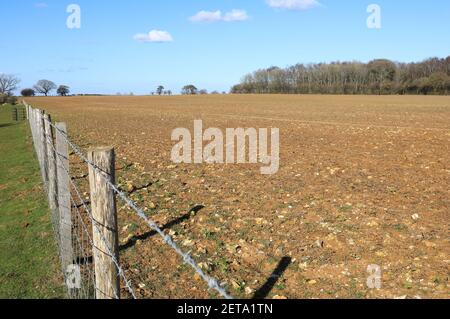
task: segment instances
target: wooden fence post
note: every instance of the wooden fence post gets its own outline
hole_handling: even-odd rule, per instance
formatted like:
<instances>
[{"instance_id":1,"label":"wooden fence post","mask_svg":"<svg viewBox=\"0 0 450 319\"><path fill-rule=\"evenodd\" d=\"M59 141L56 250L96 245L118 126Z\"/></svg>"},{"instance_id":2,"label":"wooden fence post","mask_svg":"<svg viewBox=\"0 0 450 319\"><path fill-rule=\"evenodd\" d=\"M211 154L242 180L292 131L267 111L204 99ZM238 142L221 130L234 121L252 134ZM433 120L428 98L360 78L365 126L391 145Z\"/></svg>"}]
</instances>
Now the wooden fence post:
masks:
<instances>
[{"instance_id":1,"label":"wooden fence post","mask_svg":"<svg viewBox=\"0 0 450 319\"><path fill-rule=\"evenodd\" d=\"M26 107L27 115L27 119L30 125L30 130L31 128L31 119L30 108L27 104Z\"/></svg>"},{"instance_id":2,"label":"wooden fence post","mask_svg":"<svg viewBox=\"0 0 450 319\"><path fill-rule=\"evenodd\" d=\"M113 256L119 263L116 201L115 194L107 182L115 183L115 153L113 148L101 148L88 151L88 159L103 171L101 172L89 165L89 178L91 198L91 203L93 219L93 251L97 299L111 299L120 298L120 280L118 270L113 260Z\"/></svg>"},{"instance_id":3,"label":"wooden fence post","mask_svg":"<svg viewBox=\"0 0 450 319\"><path fill-rule=\"evenodd\" d=\"M30 128L32 135L33 145L36 151L35 139L35 135L34 118L34 113L30 106L29 110L30 114L29 115L29 122Z\"/></svg>"},{"instance_id":4,"label":"wooden fence post","mask_svg":"<svg viewBox=\"0 0 450 319\"><path fill-rule=\"evenodd\" d=\"M69 266L73 264L72 228L71 207L70 182L69 169L69 150L66 138L67 131L66 127L66 123L56 123L56 128L55 132L56 138L56 150L57 154L56 158L57 168L57 178L58 200L60 223L61 258L63 271L66 275Z\"/></svg>"},{"instance_id":5,"label":"wooden fence post","mask_svg":"<svg viewBox=\"0 0 450 319\"><path fill-rule=\"evenodd\" d=\"M38 109L33 110L35 114L34 118L35 122L35 128L36 132L35 141L37 152L37 154L39 165L42 171L41 161L40 146L40 130L39 132L40 126L40 113Z\"/></svg>"},{"instance_id":6,"label":"wooden fence post","mask_svg":"<svg viewBox=\"0 0 450 319\"><path fill-rule=\"evenodd\" d=\"M33 142L34 142L33 131L32 120L32 116L30 107L27 104L26 108L27 106L27 115L28 113L27 118L28 122L32 135Z\"/></svg>"},{"instance_id":7,"label":"wooden fence post","mask_svg":"<svg viewBox=\"0 0 450 319\"><path fill-rule=\"evenodd\" d=\"M33 109L30 111L31 115L30 120L31 124L30 124L32 127L33 141L36 154L36 156L38 156L38 152L36 140L37 135L36 120L36 113L34 109Z\"/></svg>"},{"instance_id":8,"label":"wooden fence post","mask_svg":"<svg viewBox=\"0 0 450 319\"><path fill-rule=\"evenodd\" d=\"M38 139L39 135L38 130L38 114L37 109L33 109L33 120L34 136L34 143L36 154L39 164L40 166L40 159L39 148Z\"/></svg>"},{"instance_id":9,"label":"wooden fence post","mask_svg":"<svg viewBox=\"0 0 450 319\"><path fill-rule=\"evenodd\" d=\"M48 164L47 155L47 144L45 130L45 121L44 117L45 113L43 111L39 110L38 114L39 118L38 119L39 141L41 171L42 175L43 181L46 187L48 187L48 173L47 162Z\"/></svg>"},{"instance_id":10,"label":"wooden fence post","mask_svg":"<svg viewBox=\"0 0 450 319\"><path fill-rule=\"evenodd\" d=\"M40 141L39 123L39 119L40 113L37 108L34 111L35 130L35 142L37 154L39 165L41 165L40 150L40 144L39 139ZM42 167L41 168L42 170Z\"/></svg>"},{"instance_id":11,"label":"wooden fence post","mask_svg":"<svg viewBox=\"0 0 450 319\"><path fill-rule=\"evenodd\" d=\"M56 156L55 151L55 147L53 135L53 130L51 124L51 116L45 113L44 118L45 135L46 139L47 163L46 161L48 183L47 185L48 191L49 207L52 213L53 220L57 238L60 247L60 240L58 232L60 231L59 225L58 202L57 177Z\"/></svg>"}]
</instances>

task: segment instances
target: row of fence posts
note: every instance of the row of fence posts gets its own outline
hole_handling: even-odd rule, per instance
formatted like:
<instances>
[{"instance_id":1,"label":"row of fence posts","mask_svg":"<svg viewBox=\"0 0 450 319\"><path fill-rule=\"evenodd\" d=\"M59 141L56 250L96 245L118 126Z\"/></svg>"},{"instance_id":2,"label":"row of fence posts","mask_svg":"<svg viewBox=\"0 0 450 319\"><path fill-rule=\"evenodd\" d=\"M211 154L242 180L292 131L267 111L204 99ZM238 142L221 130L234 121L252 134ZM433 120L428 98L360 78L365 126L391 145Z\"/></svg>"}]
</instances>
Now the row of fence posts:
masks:
<instances>
[{"instance_id":1,"label":"row of fence posts","mask_svg":"<svg viewBox=\"0 0 450 319\"><path fill-rule=\"evenodd\" d=\"M69 147L66 123L54 123L54 130L51 123L51 116L43 111L32 107L24 102L26 109L26 115L30 125L33 142L37 156L44 184L47 191L49 206L51 211L54 230L60 253L61 267L67 282L67 271L75 266L77 258L74 254L72 239L72 214L71 193L69 169ZM93 243L92 252L95 275L95 295L97 299L111 299L120 298L120 283L119 272L113 258L119 263L118 234L116 203L115 194L107 182L115 183L115 153L113 148L98 148L88 151L88 159L97 166L98 170L89 165L89 179L91 202L92 224L92 239ZM72 294L69 289L69 299Z\"/></svg>"}]
</instances>

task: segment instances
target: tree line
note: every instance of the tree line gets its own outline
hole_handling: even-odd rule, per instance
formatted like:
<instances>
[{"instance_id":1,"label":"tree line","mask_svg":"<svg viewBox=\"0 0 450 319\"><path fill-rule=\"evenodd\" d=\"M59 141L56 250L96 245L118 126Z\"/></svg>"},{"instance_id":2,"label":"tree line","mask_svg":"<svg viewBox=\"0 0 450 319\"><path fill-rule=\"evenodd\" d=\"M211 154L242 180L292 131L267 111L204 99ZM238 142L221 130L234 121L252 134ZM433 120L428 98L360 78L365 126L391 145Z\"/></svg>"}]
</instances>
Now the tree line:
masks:
<instances>
[{"instance_id":1,"label":"tree line","mask_svg":"<svg viewBox=\"0 0 450 319\"><path fill-rule=\"evenodd\" d=\"M368 63L354 62L341 62L310 64L299 64L285 68L273 67L258 70L243 77L240 83L232 87L231 92L236 94L249 93L257 94L272 93L297 94L416 94L438 94L442 95L450 93L450 56L446 58L432 58L416 63L401 63L383 59L372 60Z\"/></svg>"},{"instance_id":2,"label":"tree line","mask_svg":"<svg viewBox=\"0 0 450 319\"><path fill-rule=\"evenodd\" d=\"M61 85L58 87L53 81L43 79L38 81L32 88L26 88L21 91L21 95L25 97L35 96L37 94L41 94L47 96L52 92L50 91L56 90L56 93L61 96L66 96L70 94L70 90L69 86L65 85ZM14 97L13 94L18 88L18 86L21 82L19 78L13 75L5 74L0 74L0 95L2 98L0 102L9 99L12 101Z\"/></svg>"},{"instance_id":3,"label":"tree line","mask_svg":"<svg viewBox=\"0 0 450 319\"><path fill-rule=\"evenodd\" d=\"M190 85L185 85L181 90L181 94L184 95L206 95L210 93L205 89L198 89L195 85L189 84ZM172 91L171 90L165 91L164 85L163 87L162 85L157 87L156 94L159 95L172 95ZM209 94L221 94L217 91L213 91ZM151 95L155 95L155 92L152 92ZM222 92L222 94L226 94L225 92Z\"/></svg>"},{"instance_id":4,"label":"tree line","mask_svg":"<svg viewBox=\"0 0 450 319\"><path fill-rule=\"evenodd\" d=\"M56 90L56 93L60 96L66 96L70 94L70 90L69 86L65 85L62 85L58 86L53 82L49 80L40 80L32 87L34 88L26 88L21 91L21 95L25 97L28 96L34 96L37 94L41 94L45 96L47 96L52 92L50 91Z\"/></svg>"},{"instance_id":5,"label":"tree line","mask_svg":"<svg viewBox=\"0 0 450 319\"><path fill-rule=\"evenodd\" d=\"M21 90L21 95L25 97L31 97L40 94L47 96L56 89L56 93L61 96L68 96L70 93L70 88L66 85L61 85L58 87L54 82L44 79L39 81L31 88L25 88ZM20 83L20 79L14 75L0 74L0 105L6 103L14 104L17 100L13 92L17 90ZM194 85L190 84L184 86L181 91L181 94L186 95L204 95L209 93L206 89L199 89ZM151 92L151 95L167 95L169 96L173 94L171 90L166 90L163 85L159 85L154 92ZM98 94L78 94L82 96L101 96ZM210 94L222 94L216 91L210 92ZM115 95L122 95L120 92ZM129 93L129 95L134 95L133 93ZM226 95L226 92L221 93Z\"/></svg>"}]
</instances>

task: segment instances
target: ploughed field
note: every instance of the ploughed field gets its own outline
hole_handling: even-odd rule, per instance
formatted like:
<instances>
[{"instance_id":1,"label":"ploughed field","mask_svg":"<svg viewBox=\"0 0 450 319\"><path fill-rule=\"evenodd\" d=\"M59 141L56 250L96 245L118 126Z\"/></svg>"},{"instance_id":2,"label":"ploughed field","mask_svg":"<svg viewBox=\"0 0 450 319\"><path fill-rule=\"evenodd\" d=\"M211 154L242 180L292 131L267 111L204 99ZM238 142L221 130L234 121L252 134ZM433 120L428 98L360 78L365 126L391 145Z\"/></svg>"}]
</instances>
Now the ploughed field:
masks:
<instances>
[{"instance_id":1,"label":"ploughed field","mask_svg":"<svg viewBox=\"0 0 450 319\"><path fill-rule=\"evenodd\" d=\"M450 261L449 225L450 217L450 97L398 96L303 96L270 95L141 97L106 97L28 98L27 102L48 111L57 120L67 122L70 136L83 148L108 145L114 146L117 154L117 181L141 207L197 261L203 269L226 285L229 292L235 297L298 298L448 298L450 293L449 279ZM118 200L121 249L121 262L139 298L203 298L216 297L192 270L122 203ZM261 175L259 165L172 164L171 159L171 131L176 128L188 128L193 132L193 121L202 119L204 128L280 128L280 169L276 175ZM381 289L369 289L367 267L374 264L382 267ZM83 172L73 156L73 170L77 182L87 187Z\"/></svg>"}]
</instances>

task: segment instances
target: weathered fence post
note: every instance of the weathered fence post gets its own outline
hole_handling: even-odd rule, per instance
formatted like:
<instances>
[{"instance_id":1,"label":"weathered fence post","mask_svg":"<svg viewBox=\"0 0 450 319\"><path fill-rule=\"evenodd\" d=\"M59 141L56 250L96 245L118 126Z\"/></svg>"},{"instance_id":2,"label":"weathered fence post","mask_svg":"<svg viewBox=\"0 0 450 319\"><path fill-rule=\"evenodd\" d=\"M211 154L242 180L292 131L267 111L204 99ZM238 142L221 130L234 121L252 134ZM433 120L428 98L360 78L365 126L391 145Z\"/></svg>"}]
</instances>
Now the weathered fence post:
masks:
<instances>
[{"instance_id":1,"label":"weathered fence post","mask_svg":"<svg viewBox=\"0 0 450 319\"><path fill-rule=\"evenodd\" d=\"M40 140L40 111L37 109L34 110L35 116L35 127L36 131L35 142L37 150L37 154L39 165L42 171L41 157L40 150L41 145Z\"/></svg>"},{"instance_id":2,"label":"weathered fence post","mask_svg":"<svg viewBox=\"0 0 450 319\"><path fill-rule=\"evenodd\" d=\"M59 247L60 246L59 229L58 203L57 176L56 158L54 141L53 134L53 130L51 124L51 119L50 115L46 114L44 116L44 122L46 142L47 160L47 174L48 182L47 186L48 190L49 207L51 211L52 215L57 238Z\"/></svg>"},{"instance_id":3,"label":"weathered fence post","mask_svg":"<svg viewBox=\"0 0 450 319\"><path fill-rule=\"evenodd\" d=\"M33 109L32 114L33 112L33 120L34 136L34 143L36 154L39 164L40 166L39 142L38 144L38 140L39 136L38 129L38 114L37 109Z\"/></svg>"},{"instance_id":4,"label":"weathered fence post","mask_svg":"<svg viewBox=\"0 0 450 319\"><path fill-rule=\"evenodd\" d=\"M30 129L32 129L31 124L31 118L30 109L29 105L26 105L27 117L28 123L29 121Z\"/></svg>"},{"instance_id":5,"label":"weathered fence post","mask_svg":"<svg viewBox=\"0 0 450 319\"><path fill-rule=\"evenodd\" d=\"M37 135L36 120L36 113L34 109L30 108L30 124L32 128L33 142L36 154L37 158L38 156L38 152L36 140Z\"/></svg>"},{"instance_id":6,"label":"weathered fence post","mask_svg":"<svg viewBox=\"0 0 450 319\"><path fill-rule=\"evenodd\" d=\"M101 148L88 151L88 159L95 164L98 168L94 168L89 165L89 178L91 198L91 203L93 219L93 251L97 299L111 299L120 298L120 280L118 270L113 260L119 261L118 246L118 241L117 218L115 194L107 182L115 183L115 153L113 148Z\"/></svg>"},{"instance_id":7,"label":"weathered fence post","mask_svg":"<svg viewBox=\"0 0 450 319\"><path fill-rule=\"evenodd\" d=\"M66 123L56 123L56 128L55 132L56 138L56 148L57 178L58 200L60 222L60 226L61 256L63 272L66 274L69 266L73 264L72 228L70 187L69 164L69 150L66 138L67 131L66 127Z\"/></svg>"},{"instance_id":8,"label":"weathered fence post","mask_svg":"<svg viewBox=\"0 0 450 319\"><path fill-rule=\"evenodd\" d=\"M41 164L41 170L43 181L46 187L47 189L48 187L48 173L47 162L48 164L47 155L47 142L45 130L45 113L42 111L40 109L38 113L39 115L38 123L39 127L39 144Z\"/></svg>"},{"instance_id":9,"label":"weathered fence post","mask_svg":"<svg viewBox=\"0 0 450 319\"><path fill-rule=\"evenodd\" d=\"M34 113L30 106L29 108L29 120L28 118L30 129L32 134L33 146L35 149L36 151L35 139L34 122Z\"/></svg>"},{"instance_id":10,"label":"weathered fence post","mask_svg":"<svg viewBox=\"0 0 450 319\"><path fill-rule=\"evenodd\" d=\"M30 129L32 134L33 142L34 142L33 132L32 119L31 108L27 105L26 104L27 112L27 118Z\"/></svg>"},{"instance_id":11,"label":"weathered fence post","mask_svg":"<svg viewBox=\"0 0 450 319\"><path fill-rule=\"evenodd\" d=\"M39 109L34 109L34 117L35 135L35 141L36 151L38 159L39 165L40 165L41 165L40 150L40 145L39 141L40 137L39 128L39 118L40 114L38 110ZM42 170L42 167L40 166L41 168Z\"/></svg>"}]
</instances>

